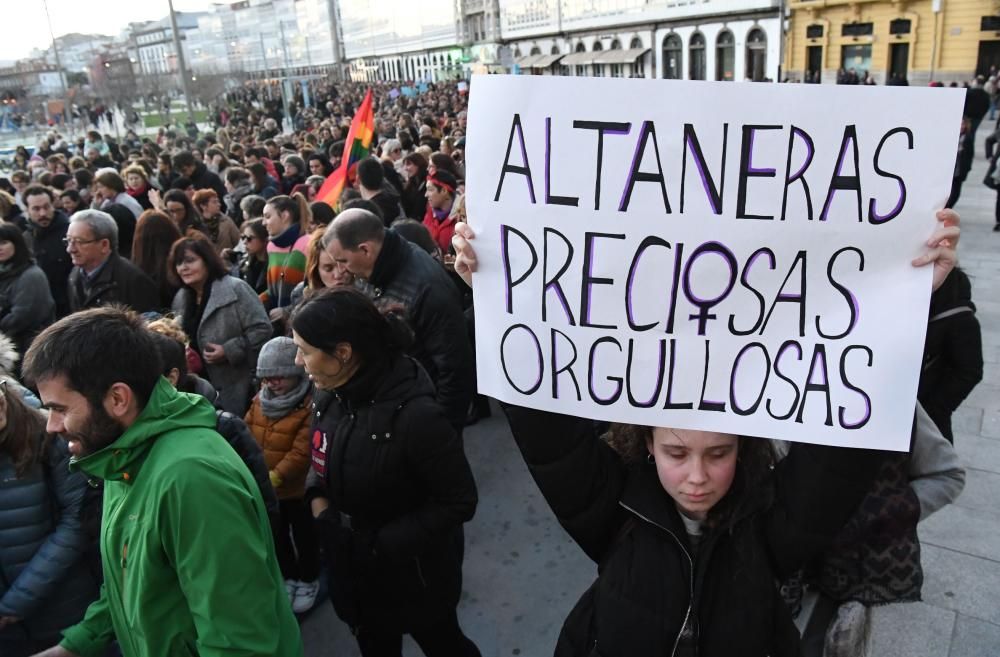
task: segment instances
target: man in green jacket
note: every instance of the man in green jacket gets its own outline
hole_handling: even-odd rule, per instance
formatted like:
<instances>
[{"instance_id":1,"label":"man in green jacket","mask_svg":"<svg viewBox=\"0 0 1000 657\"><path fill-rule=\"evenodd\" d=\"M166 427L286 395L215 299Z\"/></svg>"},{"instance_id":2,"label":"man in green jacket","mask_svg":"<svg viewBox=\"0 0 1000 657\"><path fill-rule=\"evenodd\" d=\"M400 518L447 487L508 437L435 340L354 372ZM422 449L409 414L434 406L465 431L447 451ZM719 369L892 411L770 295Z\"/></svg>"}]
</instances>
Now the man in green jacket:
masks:
<instances>
[{"instance_id":1,"label":"man in green jacket","mask_svg":"<svg viewBox=\"0 0 1000 657\"><path fill-rule=\"evenodd\" d=\"M72 315L47 328L35 341L25 358L24 375L37 386L45 407L49 410L48 431L64 436L73 455L70 467L105 482L100 544L105 580L99 599L90 606L83 621L65 631L62 643L40 654L44 657L103 657L112 639L117 639L124 657L234 656L302 657L301 635L277 564L267 516L257 485L233 449L215 432L216 414L204 398L177 392L161 374L157 349L141 318L131 311L101 307Z\"/></svg>"}]
</instances>

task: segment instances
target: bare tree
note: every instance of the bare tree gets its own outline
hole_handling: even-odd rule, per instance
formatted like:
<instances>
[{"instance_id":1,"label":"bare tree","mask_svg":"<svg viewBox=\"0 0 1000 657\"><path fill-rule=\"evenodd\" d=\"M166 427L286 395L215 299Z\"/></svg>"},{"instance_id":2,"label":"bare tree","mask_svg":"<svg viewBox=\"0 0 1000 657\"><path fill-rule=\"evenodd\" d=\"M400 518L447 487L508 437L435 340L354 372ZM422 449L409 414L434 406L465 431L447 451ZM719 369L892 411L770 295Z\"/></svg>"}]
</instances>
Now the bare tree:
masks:
<instances>
[{"instance_id":1,"label":"bare tree","mask_svg":"<svg viewBox=\"0 0 1000 657\"><path fill-rule=\"evenodd\" d=\"M194 99L204 106L216 100L225 94L229 86L231 77L220 73L198 73L192 75L189 85L189 89Z\"/></svg>"}]
</instances>

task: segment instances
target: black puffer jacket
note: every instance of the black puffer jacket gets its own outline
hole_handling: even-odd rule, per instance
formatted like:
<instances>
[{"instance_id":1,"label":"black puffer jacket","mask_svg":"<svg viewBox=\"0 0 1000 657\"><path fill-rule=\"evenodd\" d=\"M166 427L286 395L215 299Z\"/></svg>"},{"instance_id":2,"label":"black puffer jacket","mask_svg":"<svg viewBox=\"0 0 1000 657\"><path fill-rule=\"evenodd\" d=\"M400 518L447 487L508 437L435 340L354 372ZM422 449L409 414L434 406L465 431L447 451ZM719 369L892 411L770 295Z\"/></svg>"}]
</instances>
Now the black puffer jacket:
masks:
<instances>
[{"instance_id":1,"label":"black puffer jacket","mask_svg":"<svg viewBox=\"0 0 1000 657\"><path fill-rule=\"evenodd\" d=\"M798 634L774 584L778 577L786 575L829 544L865 494L886 453L795 444L765 485L741 493L752 496L726 532L706 530L694 552L675 504L660 484L655 467L646 462L625 467L618 454L596 436L591 421L510 406L507 410L511 428L531 472L561 524L599 566L598 577L567 618L556 648L556 657L659 657L696 654L702 657L798 657Z\"/></svg>"},{"instance_id":2,"label":"black puffer jacket","mask_svg":"<svg viewBox=\"0 0 1000 657\"><path fill-rule=\"evenodd\" d=\"M159 310L159 292L154 282L148 276L129 261L122 258L115 253L111 253L108 260L98 274L88 290L84 290L83 275L79 267L74 268L69 277L69 306L71 312L98 307L114 303L127 305L133 310L139 313Z\"/></svg>"},{"instance_id":3,"label":"black puffer jacket","mask_svg":"<svg viewBox=\"0 0 1000 657\"><path fill-rule=\"evenodd\" d=\"M84 563L89 538L83 526L82 513L91 493L84 475L69 472L68 464L70 456L63 440L56 438L49 440L41 459L23 476L18 479L11 459L0 453L0 616L12 616L24 619L22 623L0 631L0 645L4 645L2 633L26 633L36 640L58 640L59 631L79 621L87 607L97 596L97 583Z\"/></svg>"},{"instance_id":4,"label":"black puffer jacket","mask_svg":"<svg viewBox=\"0 0 1000 657\"><path fill-rule=\"evenodd\" d=\"M329 562L331 598L338 615L351 626L389 632L408 632L441 619L456 607L461 591L464 544L462 524L472 518L477 504L476 486L461 442L433 398L433 390L425 372L413 359L401 356L380 367L361 372L336 395L318 392L313 404L313 470L307 483L307 498L326 497L332 506L321 516L320 525Z\"/></svg>"},{"instance_id":5,"label":"black puffer jacket","mask_svg":"<svg viewBox=\"0 0 1000 657\"><path fill-rule=\"evenodd\" d=\"M458 291L439 262L391 230L386 230L382 248L369 281L360 283L360 287L382 308L395 305L405 308L405 316L415 335L414 345L409 352L423 365L437 389L437 399L454 427L459 428L463 426L475 386L473 357Z\"/></svg>"},{"instance_id":6,"label":"black puffer jacket","mask_svg":"<svg viewBox=\"0 0 1000 657\"><path fill-rule=\"evenodd\" d=\"M967 274L956 267L931 298L921 377L919 382L918 399L939 429L949 441L954 441L950 417L966 397L983 378L982 337L975 306L971 299L971 283Z\"/></svg>"}]
</instances>

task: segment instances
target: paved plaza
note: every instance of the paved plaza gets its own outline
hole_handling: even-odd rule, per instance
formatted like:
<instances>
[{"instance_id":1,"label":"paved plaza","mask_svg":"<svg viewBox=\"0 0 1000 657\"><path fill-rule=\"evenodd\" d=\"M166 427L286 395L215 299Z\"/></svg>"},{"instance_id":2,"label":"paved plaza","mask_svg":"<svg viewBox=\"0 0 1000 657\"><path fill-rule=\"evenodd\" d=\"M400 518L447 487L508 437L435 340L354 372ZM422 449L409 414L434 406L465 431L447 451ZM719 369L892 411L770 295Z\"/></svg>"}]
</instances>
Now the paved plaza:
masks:
<instances>
[{"instance_id":1,"label":"paved plaza","mask_svg":"<svg viewBox=\"0 0 1000 657\"><path fill-rule=\"evenodd\" d=\"M957 449L967 470L966 489L955 505L946 508L920 526L925 578L922 603L891 606L880 610L873 637L872 657L1000 657L1000 367L1000 233L992 233L996 193L981 184L987 165L981 146L991 124L983 121L975 163L956 209L962 217L961 263L973 279L973 297L983 329L985 377L954 418ZM551 657L560 626L570 609L595 576L595 568L558 525L528 473L503 418L495 416L466 430L465 446L478 483L480 502L475 518L466 526L465 592L458 612L463 626L487 657ZM325 601L302 623L307 657L357 655L356 643ZM423 654L408 638L403 653L409 657Z\"/></svg>"}]
</instances>

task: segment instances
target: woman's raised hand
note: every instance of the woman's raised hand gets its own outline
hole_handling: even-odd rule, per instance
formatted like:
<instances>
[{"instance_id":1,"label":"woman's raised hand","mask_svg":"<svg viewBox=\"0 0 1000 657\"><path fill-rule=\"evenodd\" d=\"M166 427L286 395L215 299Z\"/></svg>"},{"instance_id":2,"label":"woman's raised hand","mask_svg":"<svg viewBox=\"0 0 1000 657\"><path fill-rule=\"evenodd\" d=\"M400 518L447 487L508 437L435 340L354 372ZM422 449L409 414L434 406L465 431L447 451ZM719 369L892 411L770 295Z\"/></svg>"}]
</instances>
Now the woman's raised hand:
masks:
<instances>
[{"instance_id":1,"label":"woman's raised hand","mask_svg":"<svg viewBox=\"0 0 1000 657\"><path fill-rule=\"evenodd\" d=\"M471 242L475 238L475 234L469 224L463 222L455 224L455 232L452 238L452 244L456 254L454 265L455 272L471 287L472 283L472 274L477 270L477 263L476 254Z\"/></svg>"},{"instance_id":2,"label":"woman's raised hand","mask_svg":"<svg viewBox=\"0 0 1000 657\"><path fill-rule=\"evenodd\" d=\"M912 261L912 265L918 267L934 263L932 290L936 291L942 284L957 264L957 247L960 235L960 219L957 213L949 209L943 209L936 213L938 224L933 234L926 242L927 250L920 256Z\"/></svg>"}]
</instances>

